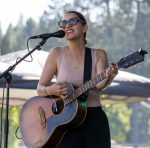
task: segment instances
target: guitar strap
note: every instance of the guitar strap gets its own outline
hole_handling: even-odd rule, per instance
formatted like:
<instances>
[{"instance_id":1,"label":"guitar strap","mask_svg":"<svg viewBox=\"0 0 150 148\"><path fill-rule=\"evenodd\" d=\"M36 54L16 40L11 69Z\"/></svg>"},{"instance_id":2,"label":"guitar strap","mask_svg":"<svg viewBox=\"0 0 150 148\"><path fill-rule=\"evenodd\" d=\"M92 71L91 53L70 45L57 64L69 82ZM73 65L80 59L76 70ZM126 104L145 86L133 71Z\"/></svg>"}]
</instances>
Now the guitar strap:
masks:
<instances>
[{"instance_id":1,"label":"guitar strap","mask_svg":"<svg viewBox=\"0 0 150 148\"><path fill-rule=\"evenodd\" d=\"M86 47L85 55L84 64L84 70L83 83L84 83L90 80L91 78L92 65L92 61L91 50L90 48Z\"/></svg>"},{"instance_id":2,"label":"guitar strap","mask_svg":"<svg viewBox=\"0 0 150 148\"><path fill-rule=\"evenodd\" d=\"M83 79L83 83L85 83L91 79L92 66L92 62L91 49L87 47L86 48L85 52L84 65L84 72ZM82 100L85 101L87 98L89 94L87 90L86 92L85 92L81 95L78 97Z\"/></svg>"}]
</instances>

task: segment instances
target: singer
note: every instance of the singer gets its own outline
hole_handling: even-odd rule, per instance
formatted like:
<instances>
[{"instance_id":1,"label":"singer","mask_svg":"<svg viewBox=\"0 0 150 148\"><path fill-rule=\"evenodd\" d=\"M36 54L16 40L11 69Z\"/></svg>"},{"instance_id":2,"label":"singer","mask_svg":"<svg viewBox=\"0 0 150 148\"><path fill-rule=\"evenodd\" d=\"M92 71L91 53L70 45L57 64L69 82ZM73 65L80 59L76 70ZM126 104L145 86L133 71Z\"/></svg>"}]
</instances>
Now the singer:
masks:
<instances>
[{"instance_id":1,"label":"singer","mask_svg":"<svg viewBox=\"0 0 150 148\"><path fill-rule=\"evenodd\" d=\"M74 11L69 11L64 14L63 19L58 22L59 27L65 32L65 37L67 41L68 41L66 45L59 47L55 47L52 49L50 51L41 75L37 88L37 92L39 96L56 96L55 101L58 98L65 102L68 95L70 95L70 83L77 88L81 86L85 82L95 77L99 74L103 72L105 73L106 77L103 81L98 82L94 88L90 88L86 93L76 98L77 101L83 102L77 106L76 111L77 113L78 108L82 107L87 109L85 116L80 124L76 127L70 127L59 142L58 147L59 148L111 148L111 142L108 119L106 115L102 108L100 94L102 89L108 86L117 74L118 70L116 64L109 65L107 54L104 50L86 46L87 43L86 36L88 29L88 25L86 20L84 16L80 12ZM70 109L65 115L62 119L66 119L72 111ZM56 83L52 84L51 82L54 76L56 77ZM62 130L67 127L62 126ZM70 120L65 123L71 125L67 123L72 121ZM68 106L73 103L68 104L64 105ZM58 132L57 136L58 135L62 132ZM81 114L80 112L79 117L80 119ZM50 145L46 147L52 147Z\"/></svg>"}]
</instances>

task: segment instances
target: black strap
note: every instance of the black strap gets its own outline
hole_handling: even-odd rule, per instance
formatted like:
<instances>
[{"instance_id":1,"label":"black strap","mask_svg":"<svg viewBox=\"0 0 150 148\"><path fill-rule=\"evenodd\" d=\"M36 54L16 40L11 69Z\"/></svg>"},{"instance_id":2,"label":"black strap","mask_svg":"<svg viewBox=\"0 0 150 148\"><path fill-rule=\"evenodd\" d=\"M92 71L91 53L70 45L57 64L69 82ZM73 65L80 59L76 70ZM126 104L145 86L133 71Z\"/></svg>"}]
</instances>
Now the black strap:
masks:
<instances>
[{"instance_id":1,"label":"black strap","mask_svg":"<svg viewBox=\"0 0 150 148\"><path fill-rule=\"evenodd\" d=\"M84 72L83 81L84 83L89 80L91 79L92 64L92 62L91 49L87 47L86 48L85 53L84 66Z\"/></svg>"},{"instance_id":2,"label":"black strap","mask_svg":"<svg viewBox=\"0 0 150 148\"><path fill-rule=\"evenodd\" d=\"M84 64L84 68L83 83L84 83L90 80L91 78L92 66L92 62L91 49L87 47L86 46L85 55ZM87 90L86 92L85 92L79 96L79 99L83 100L81 101L86 101L86 99L87 99L89 94Z\"/></svg>"}]
</instances>

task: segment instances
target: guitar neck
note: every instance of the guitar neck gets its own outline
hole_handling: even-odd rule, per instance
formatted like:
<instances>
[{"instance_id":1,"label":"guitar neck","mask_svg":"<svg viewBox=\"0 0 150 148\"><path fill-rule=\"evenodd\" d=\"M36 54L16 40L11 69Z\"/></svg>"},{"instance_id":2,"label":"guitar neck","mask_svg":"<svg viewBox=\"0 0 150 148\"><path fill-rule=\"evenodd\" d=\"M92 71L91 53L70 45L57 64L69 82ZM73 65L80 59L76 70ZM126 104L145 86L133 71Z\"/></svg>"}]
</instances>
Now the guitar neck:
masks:
<instances>
[{"instance_id":1,"label":"guitar neck","mask_svg":"<svg viewBox=\"0 0 150 148\"><path fill-rule=\"evenodd\" d=\"M78 97L83 93L90 89L95 87L97 83L98 83L104 79L106 78L105 73L106 72L103 72L101 73L97 76L83 84L79 87L76 89L75 89L74 93L70 96L68 96L65 100L66 102L65 103L67 104L74 100Z\"/></svg>"}]
</instances>

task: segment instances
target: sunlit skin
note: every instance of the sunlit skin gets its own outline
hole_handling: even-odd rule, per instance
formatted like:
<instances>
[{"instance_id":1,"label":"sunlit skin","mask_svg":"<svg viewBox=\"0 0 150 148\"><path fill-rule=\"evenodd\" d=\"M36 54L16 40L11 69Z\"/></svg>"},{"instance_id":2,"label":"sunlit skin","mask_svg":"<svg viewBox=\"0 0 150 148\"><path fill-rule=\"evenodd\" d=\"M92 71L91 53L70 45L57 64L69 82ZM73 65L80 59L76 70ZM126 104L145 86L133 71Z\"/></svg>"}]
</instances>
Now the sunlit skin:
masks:
<instances>
[{"instance_id":1,"label":"sunlit skin","mask_svg":"<svg viewBox=\"0 0 150 148\"><path fill-rule=\"evenodd\" d=\"M59 66L59 62L60 48L62 47L57 47L52 49L51 49L47 59L41 76L38 85L37 89L38 95L43 96L50 95L54 95L58 96L63 99L63 98L67 96L68 92L68 86L67 86L65 81L63 82L57 82L53 85L49 85L54 75L57 75L57 73ZM84 25L80 22L76 23L78 24L72 26L68 24L67 24L65 28L61 28L65 31L65 37L68 42L66 46L64 47L65 51L66 59L70 66L74 67L74 68L83 70L84 68L84 63L85 45L83 40L84 36L84 33L88 31L88 25L86 24ZM100 49L96 51L96 56L98 60L96 67L96 73L99 74L104 71L106 70L106 75L108 78L99 83L98 83L96 87L101 90L111 83L112 79L115 77L118 72L116 64L113 64L109 67L107 55L105 51ZM62 19L63 20L68 20L74 17L78 17L76 14L72 13L66 13ZM92 105L97 106L97 102L96 100L95 104L93 100ZM90 99L88 104L91 104Z\"/></svg>"}]
</instances>

